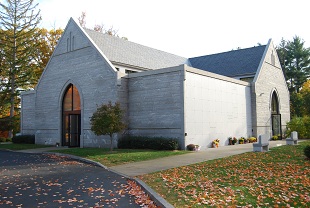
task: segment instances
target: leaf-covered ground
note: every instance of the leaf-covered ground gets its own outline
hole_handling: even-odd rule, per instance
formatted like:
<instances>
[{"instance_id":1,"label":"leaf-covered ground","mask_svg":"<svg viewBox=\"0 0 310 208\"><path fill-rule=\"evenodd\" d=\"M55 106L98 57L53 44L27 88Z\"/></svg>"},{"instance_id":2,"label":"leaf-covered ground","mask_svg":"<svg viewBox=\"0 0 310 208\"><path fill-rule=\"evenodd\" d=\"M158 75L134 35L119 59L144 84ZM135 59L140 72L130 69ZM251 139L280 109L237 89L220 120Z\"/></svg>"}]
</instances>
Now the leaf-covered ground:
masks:
<instances>
[{"instance_id":1,"label":"leaf-covered ground","mask_svg":"<svg viewBox=\"0 0 310 208\"><path fill-rule=\"evenodd\" d=\"M310 207L310 162L304 155L303 150L306 145L310 145L310 141L300 143L296 146L284 146L273 148L268 152L264 153L252 152L197 164L189 166L185 166L139 177L155 190L162 195L165 199L176 207L279 207Z\"/></svg>"},{"instance_id":2,"label":"leaf-covered ground","mask_svg":"<svg viewBox=\"0 0 310 208\"><path fill-rule=\"evenodd\" d=\"M122 176L116 174L103 168L80 162L65 156L59 156L48 154L30 154L7 151L0 151L0 207L95 207L139 207L143 206L156 207L146 194L139 189L140 187Z\"/></svg>"}]
</instances>

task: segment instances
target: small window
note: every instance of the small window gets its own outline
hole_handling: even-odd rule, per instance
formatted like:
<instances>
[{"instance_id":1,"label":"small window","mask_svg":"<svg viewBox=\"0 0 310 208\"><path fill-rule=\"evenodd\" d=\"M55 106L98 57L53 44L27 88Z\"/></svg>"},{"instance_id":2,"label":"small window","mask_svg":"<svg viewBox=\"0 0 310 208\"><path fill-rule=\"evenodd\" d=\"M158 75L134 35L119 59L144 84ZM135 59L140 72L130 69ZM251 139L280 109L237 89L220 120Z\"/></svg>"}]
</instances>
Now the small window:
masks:
<instances>
[{"instance_id":1,"label":"small window","mask_svg":"<svg viewBox=\"0 0 310 208\"><path fill-rule=\"evenodd\" d=\"M75 37L73 35L72 40L72 50L75 50Z\"/></svg>"},{"instance_id":2,"label":"small window","mask_svg":"<svg viewBox=\"0 0 310 208\"><path fill-rule=\"evenodd\" d=\"M71 51L70 50L70 40L71 39L67 38L67 52Z\"/></svg>"},{"instance_id":3,"label":"small window","mask_svg":"<svg viewBox=\"0 0 310 208\"><path fill-rule=\"evenodd\" d=\"M275 56L273 51L272 50L271 59L271 64L274 65L275 65Z\"/></svg>"},{"instance_id":4,"label":"small window","mask_svg":"<svg viewBox=\"0 0 310 208\"><path fill-rule=\"evenodd\" d=\"M272 114L278 114L279 112L279 107L278 98L276 92L273 92L272 96L271 105L271 110Z\"/></svg>"}]
</instances>

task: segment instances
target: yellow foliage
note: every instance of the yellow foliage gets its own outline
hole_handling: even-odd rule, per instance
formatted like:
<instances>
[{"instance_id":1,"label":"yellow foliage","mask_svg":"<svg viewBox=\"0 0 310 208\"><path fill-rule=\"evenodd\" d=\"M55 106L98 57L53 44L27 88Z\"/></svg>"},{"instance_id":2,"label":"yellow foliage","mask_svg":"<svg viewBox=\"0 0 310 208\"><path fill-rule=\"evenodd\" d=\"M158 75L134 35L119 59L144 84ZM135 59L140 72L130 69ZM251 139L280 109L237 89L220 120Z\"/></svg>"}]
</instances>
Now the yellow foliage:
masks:
<instances>
[{"instance_id":1,"label":"yellow foliage","mask_svg":"<svg viewBox=\"0 0 310 208\"><path fill-rule=\"evenodd\" d=\"M302 93L309 92L310 92L310 80L308 80L308 81L304 83L300 92Z\"/></svg>"}]
</instances>

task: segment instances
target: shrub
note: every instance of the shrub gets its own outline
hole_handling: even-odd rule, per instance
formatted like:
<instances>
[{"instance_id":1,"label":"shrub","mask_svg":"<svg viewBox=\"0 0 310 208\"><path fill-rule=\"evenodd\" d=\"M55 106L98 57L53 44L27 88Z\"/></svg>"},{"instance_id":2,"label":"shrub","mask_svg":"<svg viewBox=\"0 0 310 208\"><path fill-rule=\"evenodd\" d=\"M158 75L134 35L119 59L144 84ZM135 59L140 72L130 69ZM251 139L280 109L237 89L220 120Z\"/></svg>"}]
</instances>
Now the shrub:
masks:
<instances>
[{"instance_id":1,"label":"shrub","mask_svg":"<svg viewBox=\"0 0 310 208\"><path fill-rule=\"evenodd\" d=\"M306 138L310 138L310 117L308 116L304 116L306 117L295 117L288 122L287 125L286 137L290 137L291 132L296 131L298 132L298 137L302 139Z\"/></svg>"},{"instance_id":2,"label":"shrub","mask_svg":"<svg viewBox=\"0 0 310 208\"><path fill-rule=\"evenodd\" d=\"M33 144L35 144L35 136L33 135L17 135L19 136L15 136L12 138L12 142L15 143Z\"/></svg>"},{"instance_id":3,"label":"shrub","mask_svg":"<svg viewBox=\"0 0 310 208\"><path fill-rule=\"evenodd\" d=\"M307 145L304 150L304 153L306 157L310 159L310 145Z\"/></svg>"},{"instance_id":4,"label":"shrub","mask_svg":"<svg viewBox=\"0 0 310 208\"><path fill-rule=\"evenodd\" d=\"M113 151L113 134L123 131L126 127L125 123L122 121L123 115L123 111L120 106L120 103L116 103L113 105L110 100L108 104L103 104L97 108L96 113L95 111L90 119L91 129L97 136L104 135L109 135L111 143L110 144L110 151Z\"/></svg>"},{"instance_id":5,"label":"shrub","mask_svg":"<svg viewBox=\"0 0 310 208\"><path fill-rule=\"evenodd\" d=\"M4 137L0 137L0 142L6 142L8 140Z\"/></svg>"},{"instance_id":6,"label":"shrub","mask_svg":"<svg viewBox=\"0 0 310 208\"><path fill-rule=\"evenodd\" d=\"M144 149L163 150L175 150L179 148L178 140L173 138L153 137L133 136L127 136L120 139L119 138L118 144L118 148L123 149Z\"/></svg>"}]
</instances>

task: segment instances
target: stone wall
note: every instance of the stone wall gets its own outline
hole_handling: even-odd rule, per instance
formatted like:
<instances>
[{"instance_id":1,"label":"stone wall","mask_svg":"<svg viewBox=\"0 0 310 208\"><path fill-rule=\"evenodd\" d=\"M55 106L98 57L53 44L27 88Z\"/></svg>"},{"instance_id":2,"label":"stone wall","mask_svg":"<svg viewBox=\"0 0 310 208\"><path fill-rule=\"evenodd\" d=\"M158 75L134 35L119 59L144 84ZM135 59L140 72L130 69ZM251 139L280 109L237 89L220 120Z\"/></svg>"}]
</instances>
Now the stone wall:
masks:
<instances>
[{"instance_id":1,"label":"stone wall","mask_svg":"<svg viewBox=\"0 0 310 208\"><path fill-rule=\"evenodd\" d=\"M35 116L35 95L36 97L35 91L26 91L28 92L23 92L21 95L21 104L23 107L21 110L21 133L25 135L34 135L36 131L35 121L36 123Z\"/></svg>"},{"instance_id":2,"label":"stone wall","mask_svg":"<svg viewBox=\"0 0 310 208\"><path fill-rule=\"evenodd\" d=\"M256 110L254 113L256 113L255 120L256 125L253 126L253 131L256 136L263 134L270 134L270 136L272 132L271 125L271 104L272 94L274 91L278 95L279 103L279 110L281 115L281 119L283 134L286 128L286 124L290 119L290 108L289 93L282 69L278 59L277 54L272 42L270 41L267 48L266 53L265 59L261 63L261 67L256 76L254 80L253 88L252 90L253 96L252 100Z\"/></svg>"},{"instance_id":3,"label":"stone wall","mask_svg":"<svg viewBox=\"0 0 310 208\"><path fill-rule=\"evenodd\" d=\"M184 70L184 66L179 66L170 68L144 72L129 74L128 89L129 92L128 103L129 133L133 135L147 136L154 137L158 136L172 138L178 138L183 149L184 145L184 132L183 127L184 123L183 110L183 92Z\"/></svg>"}]
</instances>

